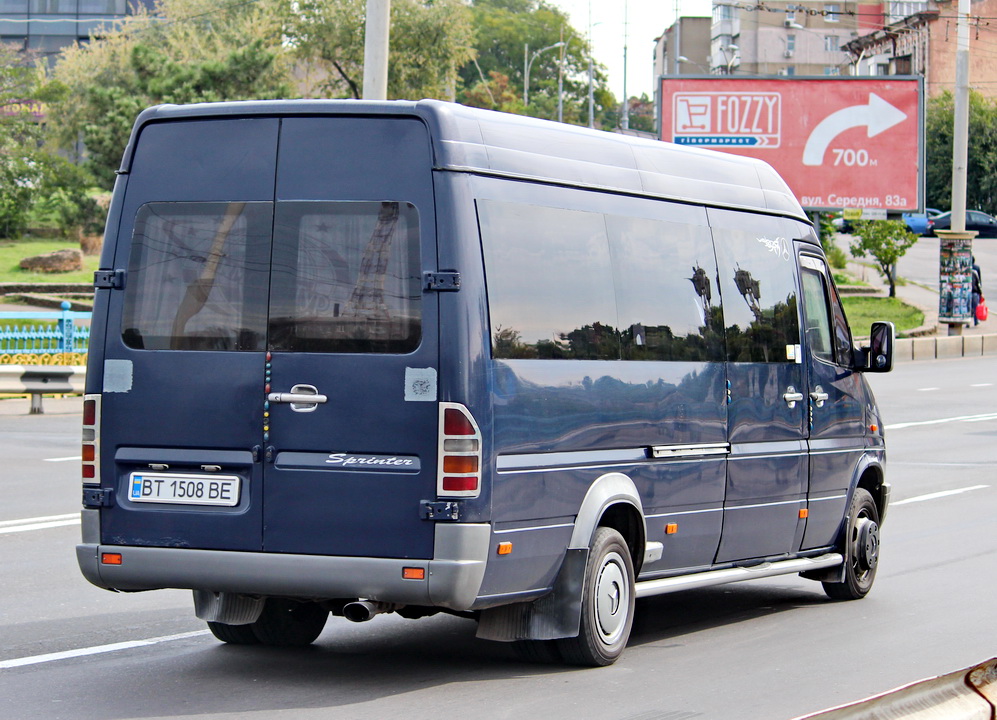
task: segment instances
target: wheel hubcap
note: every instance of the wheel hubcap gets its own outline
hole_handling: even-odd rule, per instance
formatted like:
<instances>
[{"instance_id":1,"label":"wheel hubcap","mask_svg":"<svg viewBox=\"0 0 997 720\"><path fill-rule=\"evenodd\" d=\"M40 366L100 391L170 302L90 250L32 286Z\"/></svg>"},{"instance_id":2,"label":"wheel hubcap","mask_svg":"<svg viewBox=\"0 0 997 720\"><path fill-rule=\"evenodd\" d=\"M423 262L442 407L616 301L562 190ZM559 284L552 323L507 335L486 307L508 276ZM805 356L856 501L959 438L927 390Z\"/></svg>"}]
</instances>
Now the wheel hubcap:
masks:
<instances>
[{"instance_id":1,"label":"wheel hubcap","mask_svg":"<svg viewBox=\"0 0 997 720\"><path fill-rule=\"evenodd\" d=\"M859 568L863 571L869 571L877 567L879 551L879 528L877 523L868 518L861 518L858 522L856 528L857 532L855 552L855 558Z\"/></svg>"},{"instance_id":2,"label":"wheel hubcap","mask_svg":"<svg viewBox=\"0 0 997 720\"><path fill-rule=\"evenodd\" d=\"M595 589L596 607L596 615L601 635L604 642L611 644L621 636L625 628L629 607L629 587L627 583L622 559L616 552L607 556L600 570Z\"/></svg>"}]
</instances>

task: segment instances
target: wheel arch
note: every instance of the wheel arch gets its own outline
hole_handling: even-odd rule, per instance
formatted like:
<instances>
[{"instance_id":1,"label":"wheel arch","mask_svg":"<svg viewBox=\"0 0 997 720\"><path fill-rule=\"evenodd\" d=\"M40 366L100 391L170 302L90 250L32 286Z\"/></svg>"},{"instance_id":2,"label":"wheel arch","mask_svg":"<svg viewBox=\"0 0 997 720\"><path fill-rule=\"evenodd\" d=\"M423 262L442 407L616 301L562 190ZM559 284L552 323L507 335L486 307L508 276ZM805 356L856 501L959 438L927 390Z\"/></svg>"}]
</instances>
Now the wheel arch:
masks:
<instances>
[{"instance_id":1,"label":"wheel arch","mask_svg":"<svg viewBox=\"0 0 997 720\"><path fill-rule=\"evenodd\" d=\"M862 488L869 492L875 502L879 516L879 524L882 525L888 510L890 491L890 486L885 479L885 469L881 452L874 455L868 454L864 456L856 471L857 479L853 482L853 486L849 496L854 495L854 488Z\"/></svg>"},{"instance_id":2,"label":"wheel arch","mask_svg":"<svg viewBox=\"0 0 997 720\"><path fill-rule=\"evenodd\" d=\"M588 548L598 527L611 527L622 535L630 550L635 572L639 573L643 561L646 538L646 524L639 494L632 480L622 473L607 473L596 480L589 488L576 516L574 528L568 547L574 549Z\"/></svg>"}]
</instances>

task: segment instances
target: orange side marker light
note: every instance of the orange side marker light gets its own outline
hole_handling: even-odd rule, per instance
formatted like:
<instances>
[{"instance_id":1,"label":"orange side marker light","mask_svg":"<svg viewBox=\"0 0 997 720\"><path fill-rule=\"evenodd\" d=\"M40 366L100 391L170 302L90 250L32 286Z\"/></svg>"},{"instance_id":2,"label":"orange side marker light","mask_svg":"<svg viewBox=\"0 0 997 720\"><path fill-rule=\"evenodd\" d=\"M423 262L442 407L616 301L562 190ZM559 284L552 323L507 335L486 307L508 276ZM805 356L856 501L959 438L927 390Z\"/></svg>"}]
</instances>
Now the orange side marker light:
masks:
<instances>
[{"instance_id":1,"label":"orange side marker light","mask_svg":"<svg viewBox=\"0 0 997 720\"><path fill-rule=\"evenodd\" d=\"M799 517L800 519L804 519L808 518L809 513L809 509L800 509L799 512Z\"/></svg>"},{"instance_id":2,"label":"orange side marker light","mask_svg":"<svg viewBox=\"0 0 997 720\"><path fill-rule=\"evenodd\" d=\"M678 523L667 523L665 529L666 534L669 535L677 534L678 530Z\"/></svg>"},{"instance_id":3,"label":"orange side marker light","mask_svg":"<svg viewBox=\"0 0 997 720\"><path fill-rule=\"evenodd\" d=\"M513 546L513 542L503 542L498 544L497 550L498 555L508 555L512 553Z\"/></svg>"}]
</instances>

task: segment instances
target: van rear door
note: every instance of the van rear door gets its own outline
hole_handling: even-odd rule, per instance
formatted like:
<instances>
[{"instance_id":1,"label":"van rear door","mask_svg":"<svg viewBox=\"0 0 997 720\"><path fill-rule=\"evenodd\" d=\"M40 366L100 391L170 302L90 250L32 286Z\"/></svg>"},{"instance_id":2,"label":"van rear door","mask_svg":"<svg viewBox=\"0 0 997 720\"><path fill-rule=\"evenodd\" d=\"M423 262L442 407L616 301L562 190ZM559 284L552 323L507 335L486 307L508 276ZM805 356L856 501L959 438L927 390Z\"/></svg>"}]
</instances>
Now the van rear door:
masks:
<instances>
[{"instance_id":1,"label":"van rear door","mask_svg":"<svg viewBox=\"0 0 997 720\"><path fill-rule=\"evenodd\" d=\"M263 413L261 378L265 361L268 275L278 120L259 118L247 120L194 120L146 124L139 133L122 203L112 267L126 272L123 290L110 290L103 346L102 370L101 441L101 477L105 490L114 492L112 504L101 513L102 542L114 544L258 551L262 546L262 465L254 459L253 449L259 447Z\"/></svg>"},{"instance_id":2,"label":"van rear door","mask_svg":"<svg viewBox=\"0 0 997 720\"><path fill-rule=\"evenodd\" d=\"M264 501L264 549L277 552L427 558L433 554L433 524L419 518L419 501L435 497L436 474L438 330L436 294L422 292L422 273L437 269L431 148L427 129L413 118L284 118L280 135L269 328L268 391ZM281 394L324 396L322 403L284 402Z\"/></svg>"},{"instance_id":3,"label":"van rear door","mask_svg":"<svg viewBox=\"0 0 997 720\"><path fill-rule=\"evenodd\" d=\"M125 292L112 292L106 344L102 412L106 483L116 486L116 501L101 518L104 543L388 557L432 557L434 524L419 519L420 500L435 497L436 473L438 331L436 296L422 293L422 272L437 269L430 144L427 129L414 118L315 117L190 120L146 125L139 137L123 210L115 268L128 267ZM107 473L107 453L113 454L114 473Z\"/></svg>"}]
</instances>

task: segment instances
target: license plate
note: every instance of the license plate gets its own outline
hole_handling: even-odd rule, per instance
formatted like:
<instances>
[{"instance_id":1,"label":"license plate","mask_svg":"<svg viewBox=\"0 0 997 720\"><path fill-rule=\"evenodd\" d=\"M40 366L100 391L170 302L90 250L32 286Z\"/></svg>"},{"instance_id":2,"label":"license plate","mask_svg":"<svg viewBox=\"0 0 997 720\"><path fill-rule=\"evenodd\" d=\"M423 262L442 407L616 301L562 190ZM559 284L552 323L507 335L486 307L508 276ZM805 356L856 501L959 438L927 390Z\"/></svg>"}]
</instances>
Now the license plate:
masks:
<instances>
[{"instance_id":1,"label":"license plate","mask_svg":"<svg viewBox=\"0 0 997 720\"><path fill-rule=\"evenodd\" d=\"M239 476L216 475L142 473L131 473L129 484L129 500L133 502L163 503L233 507L239 504L241 484Z\"/></svg>"}]
</instances>

